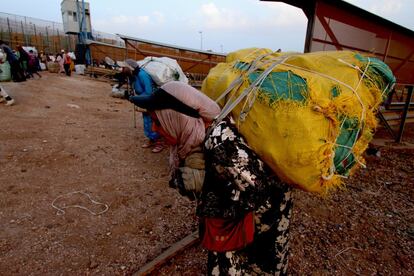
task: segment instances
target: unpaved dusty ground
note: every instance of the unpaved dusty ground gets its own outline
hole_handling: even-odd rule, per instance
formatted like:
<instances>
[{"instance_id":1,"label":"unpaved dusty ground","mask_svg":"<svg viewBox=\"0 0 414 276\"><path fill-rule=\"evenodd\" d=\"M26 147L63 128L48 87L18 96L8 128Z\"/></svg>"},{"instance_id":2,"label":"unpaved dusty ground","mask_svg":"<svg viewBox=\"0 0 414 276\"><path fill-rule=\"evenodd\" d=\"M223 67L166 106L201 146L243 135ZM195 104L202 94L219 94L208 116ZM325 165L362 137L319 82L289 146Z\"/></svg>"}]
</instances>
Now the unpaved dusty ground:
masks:
<instances>
[{"instance_id":1,"label":"unpaved dusty ground","mask_svg":"<svg viewBox=\"0 0 414 276\"><path fill-rule=\"evenodd\" d=\"M137 127L134 129L132 107L127 101L109 97L110 85L81 76L64 77L44 72L43 78L20 83L2 83L18 103L12 107L0 106L0 275L130 275L178 241L197 229L194 205L168 186L167 163L167 150L157 155L139 147L144 141L140 114L137 115ZM368 169L359 171L348 183L348 189L336 193L326 200L299 191L295 191L295 204L291 232L290 273L294 275L414 275L414 149L398 149L393 144L381 147L381 157L367 156ZM165 275L204 275L206 270L205 264L206 252L198 246L193 246L165 264L156 274ZM52 204L57 207L77 205L88 209L68 208L62 215ZM412 125L407 128L406 141L413 142L414 129Z\"/></svg>"}]
</instances>

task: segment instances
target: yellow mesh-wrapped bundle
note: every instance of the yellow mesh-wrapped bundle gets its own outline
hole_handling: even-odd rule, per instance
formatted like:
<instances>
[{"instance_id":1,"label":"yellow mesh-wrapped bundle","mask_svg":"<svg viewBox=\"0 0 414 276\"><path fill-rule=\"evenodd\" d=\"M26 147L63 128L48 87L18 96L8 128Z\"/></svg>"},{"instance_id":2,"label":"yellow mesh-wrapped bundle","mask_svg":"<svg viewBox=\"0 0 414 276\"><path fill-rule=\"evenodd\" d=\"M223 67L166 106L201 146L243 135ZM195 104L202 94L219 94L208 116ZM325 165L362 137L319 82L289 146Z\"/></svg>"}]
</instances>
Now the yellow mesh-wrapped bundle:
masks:
<instances>
[{"instance_id":1,"label":"yellow mesh-wrapped bundle","mask_svg":"<svg viewBox=\"0 0 414 276\"><path fill-rule=\"evenodd\" d=\"M357 53L348 51L317 52L307 54L285 53L274 53L270 50L253 48L238 51L228 55L225 63L221 63L212 69L203 83L202 91L212 98L217 99L224 112L231 112L239 130L253 150L285 181L307 191L325 194L332 188L341 185L343 178L348 176L353 170L364 163L362 155L372 137L377 122L375 115L378 106L395 83L395 79L388 66L379 60L371 57L365 57Z\"/></svg>"}]
</instances>

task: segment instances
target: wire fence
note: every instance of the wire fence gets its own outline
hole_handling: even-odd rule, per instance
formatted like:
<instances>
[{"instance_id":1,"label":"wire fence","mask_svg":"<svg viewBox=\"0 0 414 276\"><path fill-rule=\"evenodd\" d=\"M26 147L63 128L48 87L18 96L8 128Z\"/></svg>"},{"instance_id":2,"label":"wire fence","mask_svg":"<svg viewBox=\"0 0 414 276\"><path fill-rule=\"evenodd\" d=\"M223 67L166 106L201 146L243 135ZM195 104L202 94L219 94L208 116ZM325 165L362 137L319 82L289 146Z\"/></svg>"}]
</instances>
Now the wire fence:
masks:
<instances>
[{"instance_id":1,"label":"wire fence","mask_svg":"<svg viewBox=\"0 0 414 276\"><path fill-rule=\"evenodd\" d=\"M14 48L18 45L27 46L32 46L47 53L53 54L58 52L62 49L69 51L74 51L78 40L77 35L68 35L64 33L63 27L62 23L44 20L30 17L22 16L0 12L0 39L8 43L10 47ZM96 41L119 46L124 46L124 42L120 38L113 34L93 30L92 35Z\"/></svg>"}]
</instances>

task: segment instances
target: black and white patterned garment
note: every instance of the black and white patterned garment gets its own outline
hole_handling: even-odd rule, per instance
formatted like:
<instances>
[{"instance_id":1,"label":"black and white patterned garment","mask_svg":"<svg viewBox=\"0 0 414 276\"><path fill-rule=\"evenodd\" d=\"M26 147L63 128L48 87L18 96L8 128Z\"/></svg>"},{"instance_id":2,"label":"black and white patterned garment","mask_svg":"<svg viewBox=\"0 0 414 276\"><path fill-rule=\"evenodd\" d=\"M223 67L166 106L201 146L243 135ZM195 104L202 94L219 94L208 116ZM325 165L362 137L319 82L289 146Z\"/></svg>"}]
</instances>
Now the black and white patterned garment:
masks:
<instances>
[{"instance_id":1,"label":"black and white patterned garment","mask_svg":"<svg viewBox=\"0 0 414 276\"><path fill-rule=\"evenodd\" d=\"M247 145L233 124L226 120L218 124L206 139L205 144L206 177L197 210L198 216L203 217L226 218L242 218L247 212L254 211L255 223L255 234L253 243L241 250L217 253L210 251L208 255L208 275L286 275L288 259L288 241L292 202L290 186L282 182L272 172Z\"/></svg>"}]
</instances>

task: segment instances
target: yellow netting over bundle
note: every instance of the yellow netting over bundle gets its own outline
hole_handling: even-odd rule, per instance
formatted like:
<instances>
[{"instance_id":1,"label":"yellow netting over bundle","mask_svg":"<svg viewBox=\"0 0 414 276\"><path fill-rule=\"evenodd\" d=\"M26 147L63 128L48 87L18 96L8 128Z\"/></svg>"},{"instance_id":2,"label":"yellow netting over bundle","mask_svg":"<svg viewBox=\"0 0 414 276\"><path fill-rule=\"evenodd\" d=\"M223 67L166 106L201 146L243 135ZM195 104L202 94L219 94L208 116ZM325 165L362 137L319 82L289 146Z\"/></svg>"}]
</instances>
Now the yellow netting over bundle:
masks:
<instances>
[{"instance_id":1,"label":"yellow netting over bundle","mask_svg":"<svg viewBox=\"0 0 414 276\"><path fill-rule=\"evenodd\" d=\"M364 163L362 155L372 137L377 123L375 114L380 103L395 83L395 79L388 66L376 58L366 57L354 52L346 51L318 52L306 54L288 53L275 53L270 50L251 48L228 54L225 63L221 63L212 69L203 83L202 91L212 98L217 100L223 108L222 117L231 112L239 130L253 150L285 181L308 191L326 194L330 189L341 185L342 178L346 177L356 168Z\"/></svg>"}]
</instances>

